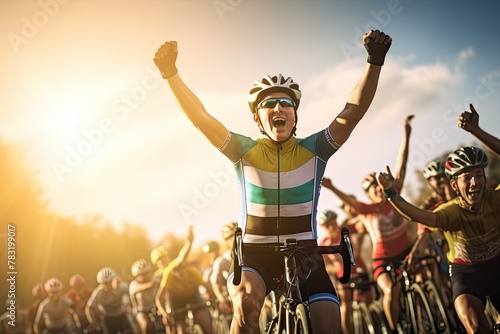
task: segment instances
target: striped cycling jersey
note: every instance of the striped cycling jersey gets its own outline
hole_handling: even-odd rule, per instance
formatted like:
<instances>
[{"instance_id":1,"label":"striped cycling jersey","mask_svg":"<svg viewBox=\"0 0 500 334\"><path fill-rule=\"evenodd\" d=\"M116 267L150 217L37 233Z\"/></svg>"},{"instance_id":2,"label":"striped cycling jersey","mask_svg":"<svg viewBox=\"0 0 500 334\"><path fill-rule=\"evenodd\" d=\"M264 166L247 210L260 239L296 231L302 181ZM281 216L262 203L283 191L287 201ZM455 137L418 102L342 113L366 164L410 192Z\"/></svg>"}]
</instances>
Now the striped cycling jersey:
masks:
<instances>
[{"instance_id":1,"label":"striped cycling jersey","mask_svg":"<svg viewBox=\"0 0 500 334\"><path fill-rule=\"evenodd\" d=\"M292 137L284 143L277 145L266 137L255 140L245 136L229 132L227 137L220 151L233 162L239 182L241 197L239 224L243 231L245 243L267 243L282 242L287 238L294 238L298 240L317 239L316 220L316 210L318 202L322 178L325 170L327 161L340 147L332 138L328 128L303 139Z\"/></svg>"}]
</instances>

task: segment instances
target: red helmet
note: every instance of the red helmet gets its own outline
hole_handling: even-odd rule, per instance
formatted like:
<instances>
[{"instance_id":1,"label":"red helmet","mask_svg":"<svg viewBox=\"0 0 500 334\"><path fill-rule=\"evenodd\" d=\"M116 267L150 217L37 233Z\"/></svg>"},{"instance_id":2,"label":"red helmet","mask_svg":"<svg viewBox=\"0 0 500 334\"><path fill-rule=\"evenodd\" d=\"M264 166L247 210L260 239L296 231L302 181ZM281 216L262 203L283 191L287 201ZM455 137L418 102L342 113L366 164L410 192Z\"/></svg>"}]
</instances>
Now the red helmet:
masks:
<instances>
[{"instance_id":1,"label":"red helmet","mask_svg":"<svg viewBox=\"0 0 500 334\"><path fill-rule=\"evenodd\" d=\"M82 276L78 274L75 274L70 277L69 282L70 287L76 289L80 289L84 287L86 285L86 281L83 276Z\"/></svg>"},{"instance_id":2,"label":"red helmet","mask_svg":"<svg viewBox=\"0 0 500 334\"><path fill-rule=\"evenodd\" d=\"M37 298L42 297L45 293L45 291L43 285L40 283L39 283L32 287L32 293L33 297Z\"/></svg>"}]
</instances>

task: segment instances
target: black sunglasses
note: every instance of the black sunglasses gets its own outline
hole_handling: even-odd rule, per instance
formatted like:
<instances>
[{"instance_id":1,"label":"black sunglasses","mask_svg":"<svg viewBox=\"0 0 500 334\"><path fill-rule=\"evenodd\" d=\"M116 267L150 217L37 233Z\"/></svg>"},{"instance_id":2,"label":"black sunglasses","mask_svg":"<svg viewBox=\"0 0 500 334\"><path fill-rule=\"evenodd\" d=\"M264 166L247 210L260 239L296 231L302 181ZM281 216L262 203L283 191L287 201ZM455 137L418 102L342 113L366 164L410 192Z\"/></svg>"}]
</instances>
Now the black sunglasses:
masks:
<instances>
[{"instance_id":1,"label":"black sunglasses","mask_svg":"<svg viewBox=\"0 0 500 334\"><path fill-rule=\"evenodd\" d=\"M263 108L274 108L278 102L279 102L282 107L292 107L295 105L292 99L283 97L281 98L271 98L264 100L258 104L258 109Z\"/></svg>"}]
</instances>

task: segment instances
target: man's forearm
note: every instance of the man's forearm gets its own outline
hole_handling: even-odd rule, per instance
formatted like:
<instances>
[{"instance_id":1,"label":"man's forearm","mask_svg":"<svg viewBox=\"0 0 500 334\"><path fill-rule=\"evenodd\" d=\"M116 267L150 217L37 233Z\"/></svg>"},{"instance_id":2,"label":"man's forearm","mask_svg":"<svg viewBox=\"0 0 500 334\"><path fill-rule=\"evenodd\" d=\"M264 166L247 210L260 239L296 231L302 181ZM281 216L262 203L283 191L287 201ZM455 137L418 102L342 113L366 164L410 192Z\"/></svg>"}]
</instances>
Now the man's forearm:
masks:
<instances>
[{"instance_id":1,"label":"man's forearm","mask_svg":"<svg viewBox=\"0 0 500 334\"><path fill-rule=\"evenodd\" d=\"M480 128L477 128L479 129L472 134L478 139L494 153L498 156L500 156L500 139L497 138Z\"/></svg>"},{"instance_id":2,"label":"man's forearm","mask_svg":"<svg viewBox=\"0 0 500 334\"><path fill-rule=\"evenodd\" d=\"M381 66L374 65L367 63L364 71L360 79L348 98L347 103L353 105L358 106L360 110L364 114L370 105L373 99L376 92L381 71Z\"/></svg>"},{"instance_id":3,"label":"man's forearm","mask_svg":"<svg viewBox=\"0 0 500 334\"><path fill-rule=\"evenodd\" d=\"M205 110L201 102L197 96L190 90L177 73L173 76L167 79L166 80L170 87L176 101L180 108L193 123L205 112Z\"/></svg>"},{"instance_id":4,"label":"man's forearm","mask_svg":"<svg viewBox=\"0 0 500 334\"><path fill-rule=\"evenodd\" d=\"M409 152L409 143L410 133L405 130L405 132L398 157L397 163L395 171L395 178L399 179L401 183L400 184L402 187L406 172L407 164Z\"/></svg>"},{"instance_id":5,"label":"man's forearm","mask_svg":"<svg viewBox=\"0 0 500 334\"><path fill-rule=\"evenodd\" d=\"M391 197L389 201L398 212L406 218L412 221L418 222L431 227L435 227L437 222L437 214L432 212L423 210L407 202L404 198L399 195Z\"/></svg>"},{"instance_id":6,"label":"man's forearm","mask_svg":"<svg viewBox=\"0 0 500 334\"><path fill-rule=\"evenodd\" d=\"M179 107L195 127L204 134L206 138L210 141L212 145L218 148L223 144L227 136L228 130L216 119L209 114L197 96L190 90L177 73L173 76L167 79L169 85L176 101Z\"/></svg>"},{"instance_id":7,"label":"man's forearm","mask_svg":"<svg viewBox=\"0 0 500 334\"><path fill-rule=\"evenodd\" d=\"M362 76L348 98L346 105L342 111L338 114L330 126L330 130L332 134L335 134L335 141L341 145L345 143L356 126L363 117L368 109L374 97L377 87L381 69L381 66L367 64Z\"/></svg>"}]
</instances>

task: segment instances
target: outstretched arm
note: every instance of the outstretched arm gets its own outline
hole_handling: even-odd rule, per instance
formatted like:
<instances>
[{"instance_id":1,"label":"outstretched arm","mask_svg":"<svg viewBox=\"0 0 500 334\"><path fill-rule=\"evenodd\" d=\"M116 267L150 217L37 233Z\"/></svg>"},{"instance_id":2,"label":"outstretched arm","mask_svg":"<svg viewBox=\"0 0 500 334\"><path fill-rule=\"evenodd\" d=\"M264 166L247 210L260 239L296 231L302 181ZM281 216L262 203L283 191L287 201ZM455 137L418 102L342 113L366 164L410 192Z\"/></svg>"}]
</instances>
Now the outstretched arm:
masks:
<instances>
[{"instance_id":1,"label":"outstretched arm","mask_svg":"<svg viewBox=\"0 0 500 334\"><path fill-rule=\"evenodd\" d=\"M190 90L180 77L176 67L176 62L178 51L176 41L171 41L163 44L155 53L153 59L156 65L160 71L163 78L167 80L176 101L182 111L197 129L201 131L214 147L221 147L228 134L228 130L215 118L208 113L203 105L196 95Z\"/></svg>"},{"instance_id":2,"label":"outstretched arm","mask_svg":"<svg viewBox=\"0 0 500 334\"><path fill-rule=\"evenodd\" d=\"M181 250L180 249L178 256L171 262L175 262L178 265L184 263L188 256L191 249L192 243L194 239L194 235L193 228L192 226L189 226L188 233L188 235L185 243Z\"/></svg>"},{"instance_id":3,"label":"outstretched arm","mask_svg":"<svg viewBox=\"0 0 500 334\"><path fill-rule=\"evenodd\" d=\"M392 41L391 37L377 30L371 30L363 36L363 42L368 53L368 62L362 75L359 81L351 93L343 110L338 115L330 125L329 129L336 142L340 145L344 144L357 124L362 118L368 109L374 97L379 79L381 68L384 62L385 56L390 47Z\"/></svg>"},{"instance_id":4,"label":"outstretched arm","mask_svg":"<svg viewBox=\"0 0 500 334\"><path fill-rule=\"evenodd\" d=\"M382 188L385 196L386 196L393 207L402 215L406 218L412 221L419 222L427 226L434 227L439 223L439 215L435 213L421 209L409 203L395 191L394 186L393 188L394 177L391 172L389 167L387 165L387 172L382 172L378 174L377 179L379 184Z\"/></svg>"},{"instance_id":5,"label":"outstretched arm","mask_svg":"<svg viewBox=\"0 0 500 334\"><path fill-rule=\"evenodd\" d=\"M409 152L409 142L411 131L411 121L415 115L410 115L405 118L404 134L398 158L394 176L399 183L401 188L403 184L406 173L407 164Z\"/></svg>"},{"instance_id":6,"label":"outstretched arm","mask_svg":"<svg viewBox=\"0 0 500 334\"><path fill-rule=\"evenodd\" d=\"M471 112L464 111L459 117L458 120L459 121L458 126L465 130L469 132L478 139L485 145L494 153L498 156L500 156L500 139L499 139L480 128L479 123L479 116L472 104L469 104L469 108Z\"/></svg>"},{"instance_id":7,"label":"outstretched arm","mask_svg":"<svg viewBox=\"0 0 500 334\"><path fill-rule=\"evenodd\" d=\"M356 210L356 211L361 212L362 210L362 204L352 197L347 194L343 192L339 189L335 187L329 178L323 177L322 182L322 186L330 190L341 200Z\"/></svg>"}]
</instances>

